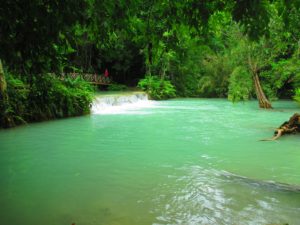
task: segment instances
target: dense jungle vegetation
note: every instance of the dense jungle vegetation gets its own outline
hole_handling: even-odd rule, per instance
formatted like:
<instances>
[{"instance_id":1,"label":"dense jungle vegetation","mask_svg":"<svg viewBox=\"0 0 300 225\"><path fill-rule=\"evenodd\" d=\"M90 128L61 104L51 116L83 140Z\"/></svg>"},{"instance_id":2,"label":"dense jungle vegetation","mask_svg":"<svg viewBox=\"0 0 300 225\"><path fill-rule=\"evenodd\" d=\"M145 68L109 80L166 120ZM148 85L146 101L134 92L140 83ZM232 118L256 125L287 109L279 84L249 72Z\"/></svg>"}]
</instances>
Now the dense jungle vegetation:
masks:
<instances>
[{"instance_id":1,"label":"dense jungle vegetation","mask_svg":"<svg viewBox=\"0 0 300 225\"><path fill-rule=\"evenodd\" d=\"M263 108L271 108L271 101L280 98L294 99L300 102L300 1L270 0L216 0L210 1L188 0L182 1L160 0L114 0L53 0L49 1L37 0L3 1L0 7L0 57L2 64L0 68L0 127L9 127L30 121L37 121L85 114L89 112L93 89L83 79L60 79L63 73L78 72L102 74L106 68L110 71L110 75L115 83L130 86L137 86L147 91L153 99L164 99L177 96L190 97L218 97L227 98L233 102L255 98L259 99L259 106ZM123 85L115 85L116 90Z\"/></svg>"}]
</instances>

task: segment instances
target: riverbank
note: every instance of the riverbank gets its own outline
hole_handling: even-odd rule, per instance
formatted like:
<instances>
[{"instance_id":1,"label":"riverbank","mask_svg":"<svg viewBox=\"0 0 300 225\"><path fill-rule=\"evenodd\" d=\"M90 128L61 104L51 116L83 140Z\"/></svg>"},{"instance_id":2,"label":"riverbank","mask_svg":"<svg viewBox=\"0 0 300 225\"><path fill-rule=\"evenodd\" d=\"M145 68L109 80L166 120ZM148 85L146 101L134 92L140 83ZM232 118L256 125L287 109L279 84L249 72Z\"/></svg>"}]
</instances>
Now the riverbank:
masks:
<instances>
[{"instance_id":1,"label":"riverbank","mask_svg":"<svg viewBox=\"0 0 300 225\"><path fill-rule=\"evenodd\" d=\"M85 81L79 78L77 79L66 79L62 80L56 77L46 74L34 77L30 84L26 79L19 76L14 76L9 73L6 77L7 88L5 92L6 96L5 100L0 100L0 128L8 128L27 123L70 117L84 115L90 113L90 108L93 98L93 94L92 87ZM3 98L1 94L1 99Z\"/></svg>"},{"instance_id":2,"label":"riverbank","mask_svg":"<svg viewBox=\"0 0 300 225\"><path fill-rule=\"evenodd\" d=\"M137 91L137 88L132 88L127 91L110 91L94 92L90 84L80 78L76 79L68 79L62 80L53 76L45 75L35 77L31 85L21 77L15 76L9 74L6 76L7 88L7 101L0 101L0 128L7 128L17 126L23 124L50 120L84 115L88 114L92 111L99 113L103 108L101 104L119 104L118 101L128 103L141 99L145 99L146 94L143 92ZM111 103L104 103L102 98L97 110L93 102L102 97L103 98L110 99ZM132 99L125 99L132 95ZM108 112L106 109L103 113Z\"/></svg>"}]
</instances>

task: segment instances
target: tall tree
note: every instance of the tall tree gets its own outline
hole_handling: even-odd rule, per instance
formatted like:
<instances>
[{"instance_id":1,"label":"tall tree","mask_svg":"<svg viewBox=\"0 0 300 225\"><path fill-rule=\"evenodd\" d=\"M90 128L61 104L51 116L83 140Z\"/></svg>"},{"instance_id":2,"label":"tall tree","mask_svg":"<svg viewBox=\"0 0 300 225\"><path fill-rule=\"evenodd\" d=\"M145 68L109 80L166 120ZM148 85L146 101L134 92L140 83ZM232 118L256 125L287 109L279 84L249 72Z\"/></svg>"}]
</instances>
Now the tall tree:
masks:
<instances>
[{"instance_id":1,"label":"tall tree","mask_svg":"<svg viewBox=\"0 0 300 225\"><path fill-rule=\"evenodd\" d=\"M50 1L42 0L17 0L13 1L5 1L1 3L0 10L0 56L4 61L8 68L21 74L37 74L57 70L57 68L59 58L54 44L62 45L66 40L60 36L68 33L68 29L78 21L82 21L84 18L86 3L84 0L79 1L67 0L54 0Z\"/></svg>"}]
</instances>

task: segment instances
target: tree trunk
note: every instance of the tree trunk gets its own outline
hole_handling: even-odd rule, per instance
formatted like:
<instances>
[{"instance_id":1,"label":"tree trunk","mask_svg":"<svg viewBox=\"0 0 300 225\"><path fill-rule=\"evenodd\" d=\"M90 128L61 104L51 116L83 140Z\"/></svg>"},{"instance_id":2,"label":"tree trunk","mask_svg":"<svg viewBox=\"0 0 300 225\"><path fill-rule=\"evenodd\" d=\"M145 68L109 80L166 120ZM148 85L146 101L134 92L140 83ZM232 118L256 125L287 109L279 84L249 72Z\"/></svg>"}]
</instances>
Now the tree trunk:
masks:
<instances>
[{"instance_id":1,"label":"tree trunk","mask_svg":"<svg viewBox=\"0 0 300 225\"><path fill-rule=\"evenodd\" d=\"M263 90L260 84L259 78L257 73L256 72L253 76L255 88L256 93L260 108L263 108L268 109L272 108L272 106L271 104L265 95Z\"/></svg>"},{"instance_id":2,"label":"tree trunk","mask_svg":"<svg viewBox=\"0 0 300 225\"><path fill-rule=\"evenodd\" d=\"M258 74L259 69L258 68L257 62L254 61L250 54L248 54L248 62L250 69L252 73L252 77L254 82L256 94L257 98L259 102L259 107L262 108L268 109L272 108L271 104L265 95L263 90L261 86Z\"/></svg>"},{"instance_id":3,"label":"tree trunk","mask_svg":"<svg viewBox=\"0 0 300 225\"><path fill-rule=\"evenodd\" d=\"M4 72L1 60L0 58L0 92L3 96L5 92L6 93L7 86L4 74Z\"/></svg>"},{"instance_id":4,"label":"tree trunk","mask_svg":"<svg viewBox=\"0 0 300 225\"><path fill-rule=\"evenodd\" d=\"M146 67L146 74L151 76L152 74L152 47L153 49L152 44L150 41L147 46Z\"/></svg>"},{"instance_id":5,"label":"tree trunk","mask_svg":"<svg viewBox=\"0 0 300 225\"><path fill-rule=\"evenodd\" d=\"M283 135L287 134L291 134L300 133L300 114L296 113L291 117L290 117L289 121L286 121L278 128L276 130L273 137L271 138L260 140L263 141L272 141L276 140Z\"/></svg>"},{"instance_id":6,"label":"tree trunk","mask_svg":"<svg viewBox=\"0 0 300 225\"><path fill-rule=\"evenodd\" d=\"M152 60L153 54L152 56L153 46L151 38L152 33L151 24L150 25L152 18L152 12L155 2L155 0L150 1L152 2L149 1L149 4L148 9L149 9L147 17L147 26L145 32L145 34L147 38L147 42L146 51L147 51L146 56L146 74L151 76L152 74L152 64L153 58Z\"/></svg>"},{"instance_id":7,"label":"tree trunk","mask_svg":"<svg viewBox=\"0 0 300 225\"><path fill-rule=\"evenodd\" d=\"M1 126L5 128L14 126L14 122L11 117L9 110L9 98L7 92L7 85L1 60L0 58L0 128Z\"/></svg>"}]
</instances>

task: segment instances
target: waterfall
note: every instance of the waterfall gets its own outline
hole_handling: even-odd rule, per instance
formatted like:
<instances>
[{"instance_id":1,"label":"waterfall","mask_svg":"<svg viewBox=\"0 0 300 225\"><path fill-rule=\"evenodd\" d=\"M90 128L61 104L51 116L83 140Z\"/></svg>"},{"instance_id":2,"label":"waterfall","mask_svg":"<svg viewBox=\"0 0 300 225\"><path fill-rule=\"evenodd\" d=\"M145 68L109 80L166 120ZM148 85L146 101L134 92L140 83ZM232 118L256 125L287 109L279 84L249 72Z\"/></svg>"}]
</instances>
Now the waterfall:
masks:
<instances>
[{"instance_id":1,"label":"waterfall","mask_svg":"<svg viewBox=\"0 0 300 225\"><path fill-rule=\"evenodd\" d=\"M91 110L93 114L131 114L144 113L140 111L140 110L144 108L148 108L152 106L155 102L148 100L147 94L143 92L132 92L128 93L109 94L103 95L97 95L94 100L92 106Z\"/></svg>"}]
</instances>

